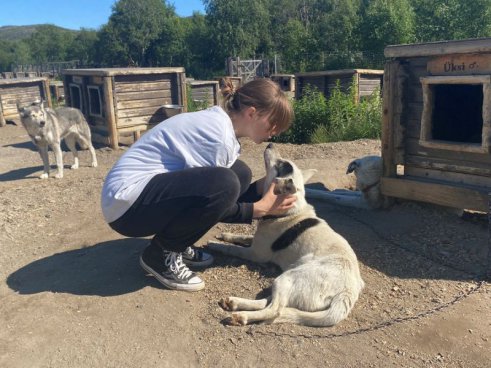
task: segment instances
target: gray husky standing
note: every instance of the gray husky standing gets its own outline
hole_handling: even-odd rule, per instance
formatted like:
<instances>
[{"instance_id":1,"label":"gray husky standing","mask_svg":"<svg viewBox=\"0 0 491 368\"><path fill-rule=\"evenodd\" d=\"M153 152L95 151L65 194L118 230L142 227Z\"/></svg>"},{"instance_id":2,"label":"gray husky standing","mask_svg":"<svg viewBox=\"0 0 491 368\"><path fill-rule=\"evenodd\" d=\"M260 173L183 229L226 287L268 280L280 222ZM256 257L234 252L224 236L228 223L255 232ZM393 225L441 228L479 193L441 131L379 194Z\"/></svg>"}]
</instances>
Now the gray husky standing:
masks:
<instances>
[{"instance_id":1,"label":"gray husky standing","mask_svg":"<svg viewBox=\"0 0 491 368\"><path fill-rule=\"evenodd\" d=\"M41 179L48 178L50 169L48 152L48 148L51 147L55 155L57 169L56 178L63 178L63 159L61 147L61 140L64 139L66 144L74 156L74 162L70 169L78 169L79 166L78 153L76 146L77 142L82 149L89 149L92 160L90 166L97 167L97 160L95 150L91 141L91 133L88 124L80 110L68 107L63 107L55 109L45 108L43 102L39 103L35 103L27 107L21 107L17 105L21 121L28 133L31 139L38 149L44 166L44 172L40 176Z\"/></svg>"},{"instance_id":2,"label":"gray husky standing","mask_svg":"<svg viewBox=\"0 0 491 368\"><path fill-rule=\"evenodd\" d=\"M260 263L272 262L281 267L284 272L273 281L271 298L252 300L231 296L221 300L220 304L225 310L234 312L227 322L233 325L243 325L262 321L272 323L287 322L310 326L333 326L348 316L364 286L360 273L357 257L347 241L337 233L322 219L317 216L313 207L306 202L304 184L316 170L301 170L291 161L281 158L271 143L266 149L264 155L266 170L264 185L264 191L274 182L276 194L291 194L296 196L295 206L282 216L268 216L260 219L254 236L240 235L225 233L219 238L230 243L251 245L249 247L213 242L209 242L208 249Z\"/></svg>"}]
</instances>

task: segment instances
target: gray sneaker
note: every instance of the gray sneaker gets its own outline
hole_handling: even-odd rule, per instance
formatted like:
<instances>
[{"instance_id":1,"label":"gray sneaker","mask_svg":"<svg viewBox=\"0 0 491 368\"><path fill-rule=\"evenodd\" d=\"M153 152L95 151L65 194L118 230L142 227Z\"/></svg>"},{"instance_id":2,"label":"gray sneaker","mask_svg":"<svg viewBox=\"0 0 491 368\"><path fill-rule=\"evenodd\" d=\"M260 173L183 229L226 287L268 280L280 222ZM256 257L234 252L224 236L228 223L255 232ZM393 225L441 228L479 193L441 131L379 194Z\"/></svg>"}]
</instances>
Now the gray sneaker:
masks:
<instances>
[{"instance_id":1,"label":"gray sneaker","mask_svg":"<svg viewBox=\"0 0 491 368\"><path fill-rule=\"evenodd\" d=\"M189 266L196 267L205 267L210 265L213 263L214 259L212 255L196 247L188 246L182 254L182 259L185 264Z\"/></svg>"},{"instance_id":2,"label":"gray sneaker","mask_svg":"<svg viewBox=\"0 0 491 368\"><path fill-rule=\"evenodd\" d=\"M203 289L205 285L204 281L202 280L184 264L181 253L163 251L163 256L160 248L156 257L156 250L150 245L145 249L140 258L140 264L144 270L148 272L152 275L164 286L171 289L189 291L198 291Z\"/></svg>"}]
</instances>

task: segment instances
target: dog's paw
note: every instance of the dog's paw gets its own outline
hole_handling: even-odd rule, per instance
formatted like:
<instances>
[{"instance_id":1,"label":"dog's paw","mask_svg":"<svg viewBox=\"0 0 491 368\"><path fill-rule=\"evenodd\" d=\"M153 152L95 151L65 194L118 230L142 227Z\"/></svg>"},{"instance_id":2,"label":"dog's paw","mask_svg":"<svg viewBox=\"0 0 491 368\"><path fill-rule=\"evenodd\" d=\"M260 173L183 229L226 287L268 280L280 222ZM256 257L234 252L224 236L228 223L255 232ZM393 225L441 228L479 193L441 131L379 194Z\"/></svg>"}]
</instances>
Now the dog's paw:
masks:
<instances>
[{"instance_id":1,"label":"dog's paw","mask_svg":"<svg viewBox=\"0 0 491 368\"><path fill-rule=\"evenodd\" d=\"M74 164L70 166L70 169L75 170L79 168L79 164L77 163L78 164Z\"/></svg>"},{"instance_id":2,"label":"dog's paw","mask_svg":"<svg viewBox=\"0 0 491 368\"><path fill-rule=\"evenodd\" d=\"M236 326L243 326L247 325L247 318L241 314L237 313L233 313L231 317L229 317L224 321L227 325Z\"/></svg>"},{"instance_id":3,"label":"dog's paw","mask_svg":"<svg viewBox=\"0 0 491 368\"><path fill-rule=\"evenodd\" d=\"M226 311L235 311L237 308L237 306L233 299L229 297L225 297L227 298L222 298L219 302L220 307Z\"/></svg>"},{"instance_id":4,"label":"dog's paw","mask_svg":"<svg viewBox=\"0 0 491 368\"><path fill-rule=\"evenodd\" d=\"M92 162L90 166L95 168L96 166L97 168L98 164L95 160L94 162Z\"/></svg>"},{"instance_id":5,"label":"dog's paw","mask_svg":"<svg viewBox=\"0 0 491 368\"><path fill-rule=\"evenodd\" d=\"M44 173L40 175L39 178L41 179L45 179L49 178L49 174L48 173Z\"/></svg>"},{"instance_id":6,"label":"dog's paw","mask_svg":"<svg viewBox=\"0 0 491 368\"><path fill-rule=\"evenodd\" d=\"M59 179L63 178L63 173L57 173L55 176L55 178Z\"/></svg>"}]
</instances>

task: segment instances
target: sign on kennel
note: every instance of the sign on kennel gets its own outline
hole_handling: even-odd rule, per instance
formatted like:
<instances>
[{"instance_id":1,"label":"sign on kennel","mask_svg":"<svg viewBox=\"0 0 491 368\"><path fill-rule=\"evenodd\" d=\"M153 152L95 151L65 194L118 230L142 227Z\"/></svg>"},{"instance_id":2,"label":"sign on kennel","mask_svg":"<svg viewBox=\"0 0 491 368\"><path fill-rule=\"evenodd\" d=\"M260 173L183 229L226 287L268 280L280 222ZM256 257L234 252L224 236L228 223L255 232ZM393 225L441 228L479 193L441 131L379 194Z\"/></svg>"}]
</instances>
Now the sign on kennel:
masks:
<instances>
[{"instance_id":1,"label":"sign on kennel","mask_svg":"<svg viewBox=\"0 0 491 368\"><path fill-rule=\"evenodd\" d=\"M176 114L187 110L185 72L183 67L164 67L162 68L114 68L92 69L67 69L62 71L66 105L80 109L88 121L92 131L93 140L109 145L113 148L118 148L121 136L128 136L134 140L138 139L141 133L168 118Z\"/></svg>"},{"instance_id":2,"label":"sign on kennel","mask_svg":"<svg viewBox=\"0 0 491 368\"><path fill-rule=\"evenodd\" d=\"M432 203L446 206L488 212L488 194L491 190L491 38L480 39L426 43L422 44L389 46L384 50L387 60L384 74L382 152L384 167L381 188L383 195Z\"/></svg>"}]
</instances>

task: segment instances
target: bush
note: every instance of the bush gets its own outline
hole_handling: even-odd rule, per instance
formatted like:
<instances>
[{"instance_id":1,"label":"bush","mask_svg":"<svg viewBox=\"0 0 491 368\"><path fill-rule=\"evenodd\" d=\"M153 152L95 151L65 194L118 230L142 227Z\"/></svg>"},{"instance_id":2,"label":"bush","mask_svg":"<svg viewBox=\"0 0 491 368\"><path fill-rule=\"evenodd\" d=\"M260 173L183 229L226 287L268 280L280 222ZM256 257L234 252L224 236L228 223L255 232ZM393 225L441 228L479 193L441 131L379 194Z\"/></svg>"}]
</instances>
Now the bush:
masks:
<instances>
[{"instance_id":1,"label":"bush","mask_svg":"<svg viewBox=\"0 0 491 368\"><path fill-rule=\"evenodd\" d=\"M295 119L291 128L276 140L291 143L318 143L354 140L364 138L380 138L381 132L382 102L379 89L375 90L372 95L362 99L358 104L356 100L356 85L354 80L346 92L342 92L339 81L327 100L321 92L314 88L307 88L300 100L294 102L293 106L295 114Z\"/></svg>"},{"instance_id":2,"label":"bush","mask_svg":"<svg viewBox=\"0 0 491 368\"><path fill-rule=\"evenodd\" d=\"M292 102L295 116L293 124L288 131L276 138L277 141L284 142L301 144L302 143L309 143L312 135L318 127L326 124L328 119L327 106L327 102L323 94L315 88L308 85L304 90L304 94L299 100L295 100Z\"/></svg>"},{"instance_id":3,"label":"bush","mask_svg":"<svg viewBox=\"0 0 491 368\"><path fill-rule=\"evenodd\" d=\"M189 112L194 112L198 111L203 110L209 107L208 102L209 95L206 95L204 100L193 100L191 91L192 91L190 84L186 84L187 110Z\"/></svg>"}]
</instances>

